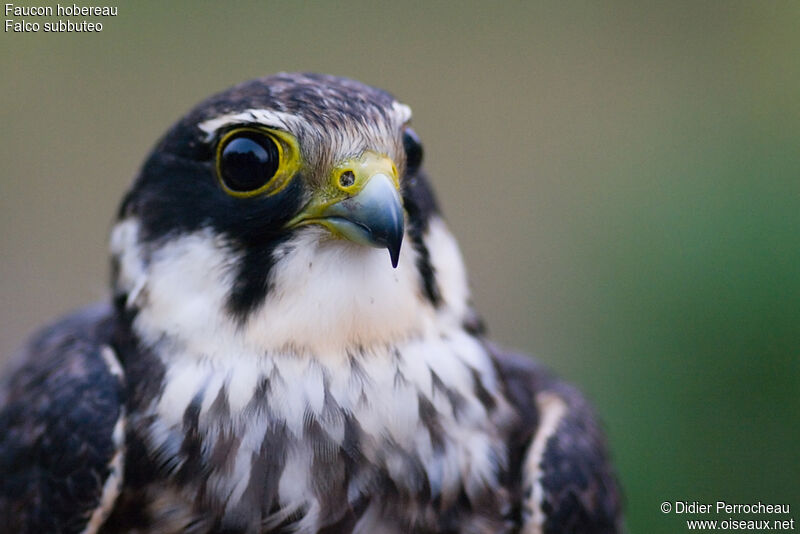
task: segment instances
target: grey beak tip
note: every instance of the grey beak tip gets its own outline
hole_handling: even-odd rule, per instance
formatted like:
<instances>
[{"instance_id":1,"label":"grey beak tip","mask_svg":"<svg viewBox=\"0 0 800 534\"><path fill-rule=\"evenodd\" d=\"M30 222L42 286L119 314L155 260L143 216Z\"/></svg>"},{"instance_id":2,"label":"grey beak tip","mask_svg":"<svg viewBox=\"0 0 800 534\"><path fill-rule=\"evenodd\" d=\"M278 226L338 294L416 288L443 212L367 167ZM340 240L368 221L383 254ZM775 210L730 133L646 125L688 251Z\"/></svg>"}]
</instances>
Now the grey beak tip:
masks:
<instances>
[{"instance_id":1,"label":"grey beak tip","mask_svg":"<svg viewBox=\"0 0 800 534\"><path fill-rule=\"evenodd\" d=\"M379 248L385 248L389 251L391 262L394 268L398 266L400 252L404 234L404 216L402 200L390 178L381 173L372 178L357 195L329 206L323 214L334 227L346 238L356 243Z\"/></svg>"},{"instance_id":2,"label":"grey beak tip","mask_svg":"<svg viewBox=\"0 0 800 534\"><path fill-rule=\"evenodd\" d=\"M389 252L391 261L393 268L397 268L399 260L399 256L401 245L402 244L398 242L397 246L391 246L387 248Z\"/></svg>"}]
</instances>

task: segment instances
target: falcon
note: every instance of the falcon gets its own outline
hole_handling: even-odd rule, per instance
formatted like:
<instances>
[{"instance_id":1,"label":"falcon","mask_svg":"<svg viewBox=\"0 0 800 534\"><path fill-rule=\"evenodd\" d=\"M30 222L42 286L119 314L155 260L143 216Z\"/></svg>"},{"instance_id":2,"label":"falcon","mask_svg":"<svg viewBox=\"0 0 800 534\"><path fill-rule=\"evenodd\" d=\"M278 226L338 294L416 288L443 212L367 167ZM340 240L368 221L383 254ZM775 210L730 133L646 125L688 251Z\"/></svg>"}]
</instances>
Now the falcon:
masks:
<instances>
[{"instance_id":1,"label":"falcon","mask_svg":"<svg viewBox=\"0 0 800 534\"><path fill-rule=\"evenodd\" d=\"M620 496L601 428L583 396L528 357L507 352L490 343L471 303L465 270L456 241L443 221L422 162L424 148L410 124L411 110L388 93L348 79L324 75L285 73L242 83L199 104L168 131L156 145L121 204L111 233L112 299L77 312L40 331L26 347L0 387L0 531L23 533L488 533L613 533L621 530Z\"/></svg>"}]
</instances>

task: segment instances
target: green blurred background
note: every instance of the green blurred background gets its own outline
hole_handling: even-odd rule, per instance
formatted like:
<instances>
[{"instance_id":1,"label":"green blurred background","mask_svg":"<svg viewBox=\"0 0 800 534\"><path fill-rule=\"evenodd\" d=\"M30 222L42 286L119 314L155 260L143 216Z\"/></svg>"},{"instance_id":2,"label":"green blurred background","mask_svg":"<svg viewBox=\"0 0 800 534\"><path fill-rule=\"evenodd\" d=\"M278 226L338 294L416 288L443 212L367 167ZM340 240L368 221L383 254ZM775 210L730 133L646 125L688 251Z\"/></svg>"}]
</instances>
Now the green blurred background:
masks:
<instances>
[{"instance_id":1,"label":"green blurred background","mask_svg":"<svg viewBox=\"0 0 800 534\"><path fill-rule=\"evenodd\" d=\"M152 144L174 120L201 99L236 82L281 70L313 70L349 76L388 89L413 107L415 128L425 142L427 162L451 227L460 240L469 267L476 300L496 341L530 352L585 390L604 419L627 497L628 526L633 533L684 532L680 516L660 514L659 503L666 500L792 503L794 515L800 504L800 2L725 2L659 4L629 3L339 3L119 2L119 16L105 20L100 34L2 34L0 66L3 177L0 181L0 350L5 357L45 320L106 295L107 268L106 239L116 205Z\"/></svg>"}]
</instances>

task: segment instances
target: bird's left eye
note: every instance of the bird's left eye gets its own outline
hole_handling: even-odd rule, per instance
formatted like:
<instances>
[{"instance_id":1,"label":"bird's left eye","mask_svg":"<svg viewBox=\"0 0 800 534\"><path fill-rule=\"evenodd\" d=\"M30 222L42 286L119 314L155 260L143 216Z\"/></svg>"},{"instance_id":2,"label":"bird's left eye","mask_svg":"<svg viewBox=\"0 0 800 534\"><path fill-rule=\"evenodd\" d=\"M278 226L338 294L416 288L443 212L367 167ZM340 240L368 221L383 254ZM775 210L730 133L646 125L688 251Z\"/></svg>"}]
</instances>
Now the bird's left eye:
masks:
<instances>
[{"instance_id":1,"label":"bird's left eye","mask_svg":"<svg viewBox=\"0 0 800 534\"><path fill-rule=\"evenodd\" d=\"M217 152L217 172L219 181L226 193L239 198L246 198L261 194L272 194L281 189L289 180L298 166L296 141L284 132L276 132L247 128L241 128L228 133L219 144Z\"/></svg>"}]
</instances>

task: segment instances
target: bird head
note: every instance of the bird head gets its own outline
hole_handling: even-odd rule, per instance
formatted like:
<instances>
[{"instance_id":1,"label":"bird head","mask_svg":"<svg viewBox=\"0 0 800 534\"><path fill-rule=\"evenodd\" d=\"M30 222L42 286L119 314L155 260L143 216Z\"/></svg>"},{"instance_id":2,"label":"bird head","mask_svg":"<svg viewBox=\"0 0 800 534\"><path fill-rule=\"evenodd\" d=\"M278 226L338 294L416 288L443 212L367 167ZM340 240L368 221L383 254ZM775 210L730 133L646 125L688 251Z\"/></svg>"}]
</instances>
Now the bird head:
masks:
<instances>
[{"instance_id":1,"label":"bird head","mask_svg":"<svg viewBox=\"0 0 800 534\"><path fill-rule=\"evenodd\" d=\"M115 294L125 307L144 312L153 324L144 329L200 330L219 334L228 323L241 335L257 330L256 338L294 344L311 336L360 342L405 329L420 328L421 307L434 314L444 299L437 269L460 270L460 258L453 242L454 258L437 257L459 266L437 265L428 243L432 219L439 221L437 205L422 167L422 144L409 125L411 110L386 92L352 80L324 75L286 73L242 83L199 104L167 132L151 153L122 204L112 238Z\"/></svg>"}]
</instances>

